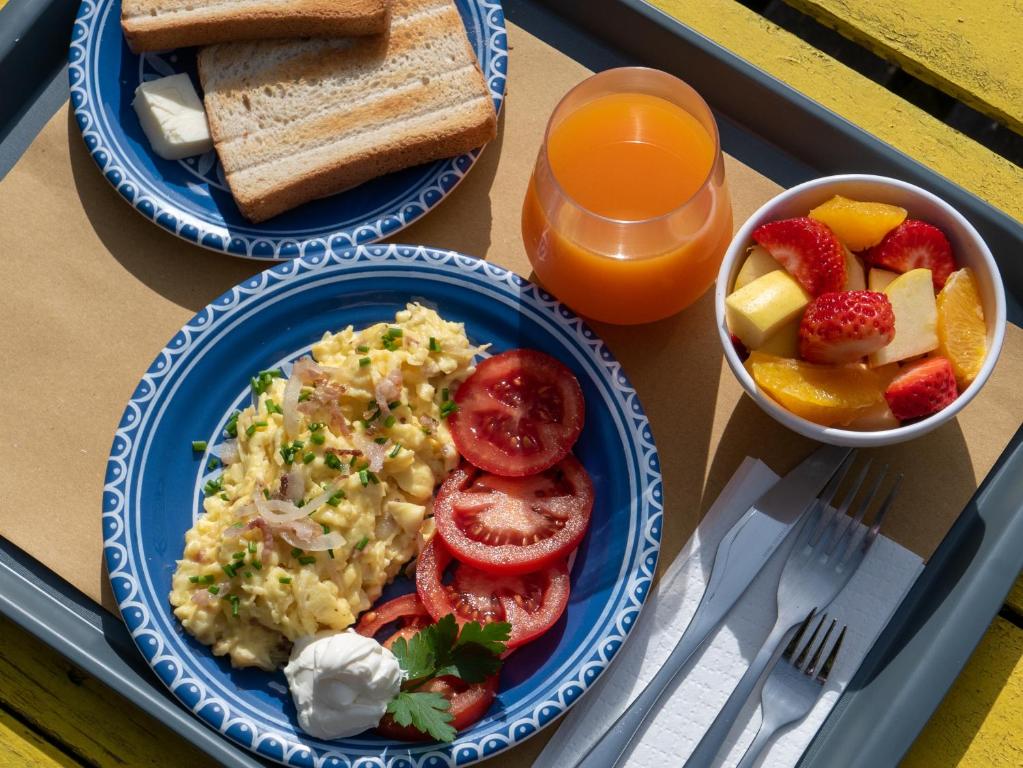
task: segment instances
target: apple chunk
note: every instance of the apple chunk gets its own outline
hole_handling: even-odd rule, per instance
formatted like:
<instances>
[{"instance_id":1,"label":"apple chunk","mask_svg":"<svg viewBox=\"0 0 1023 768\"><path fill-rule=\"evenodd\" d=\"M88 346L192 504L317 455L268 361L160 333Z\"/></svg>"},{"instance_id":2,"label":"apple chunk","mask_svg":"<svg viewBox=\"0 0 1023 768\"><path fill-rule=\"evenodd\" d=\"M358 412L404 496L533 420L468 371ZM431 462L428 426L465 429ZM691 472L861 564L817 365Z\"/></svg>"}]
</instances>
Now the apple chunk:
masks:
<instances>
[{"instance_id":1,"label":"apple chunk","mask_svg":"<svg viewBox=\"0 0 1023 768\"><path fill-rule=\"evenodd\" d=\"M879 292L883 292L888 285L899 276L898 273L878 268L873 268L869 270L868 281L868 290Z\"/></svg>"},{"instance_id":2,"label":"apple chunk","mask_svg":"<svg viewBox=\"0 0 1023 768\"><path fill-rule=\"evenodd\" d=\"M869 357L871 367L877 367L927 353L937 348L937 309L930 269L914 269L894 279L884 290L891 303L895 319L895 337L889 344Z\"/></svg>"},{"instance_id":3,"label":"apple chunk","mask_svg":"<svg viewBox=\"0 0 1023 768\"><path fill-rule=\"evenodd\" d=\"M727 323L731 332L737 336L748 349L759 349L766 340L782 327L800 315L810 301L810 296L786 271L774 271L760 277L728 296L725 301Z\"/></svg>"},{"instance_id":4,"label":"apple chunk","mask_svg":"<svg viewBox=\"0 0 1023 768\"><path fill-rule=\"evenodd\" d=\"M846 278L844 289L846 291L866 290L865 271L864 266L860 258L851 252L848 248L844 247Z\"/></svg>"},{"instance_id":5,"label":"apple chunk","mask_svg":"<svg viewBox=\"0 0 1023 768\"><path fill-rule=\"evenodd\" d=\"M734 281L733 290L737 291L759 278L774 271L783 270L782 265L774 259L766 249L760 246L754 246L749 252L747 257Z\"/></svg>"}]
</instances>

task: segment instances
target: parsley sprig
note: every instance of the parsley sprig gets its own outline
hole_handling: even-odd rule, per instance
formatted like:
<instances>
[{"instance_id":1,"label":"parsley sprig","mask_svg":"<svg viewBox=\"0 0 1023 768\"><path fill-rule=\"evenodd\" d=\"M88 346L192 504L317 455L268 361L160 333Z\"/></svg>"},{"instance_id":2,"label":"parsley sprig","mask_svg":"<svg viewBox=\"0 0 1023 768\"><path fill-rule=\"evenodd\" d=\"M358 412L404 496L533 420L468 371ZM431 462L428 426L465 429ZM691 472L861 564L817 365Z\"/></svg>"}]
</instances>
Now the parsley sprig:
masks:
<instances>
[{"instance_id":1,"label":"parsley sprig","mask_svg":"<svg viewBox=\"0 0 1023 768\"><path fill-rule=\"evenodd\" d=\"M451 724L450 702L440 693L417 690L432 679L445 676L458 677L468 684L479 683L498 672L502 664L500 654L504 652L511 628L505 621L485 624L470 622L459 628L452 613L448 614L432 625L426 626L409 639L399 638L391 648L405 676L401 691L388 704L387 710L399 726L412 726L439 741L451 742L457 733Z\"/></svg>"}]
</instances>

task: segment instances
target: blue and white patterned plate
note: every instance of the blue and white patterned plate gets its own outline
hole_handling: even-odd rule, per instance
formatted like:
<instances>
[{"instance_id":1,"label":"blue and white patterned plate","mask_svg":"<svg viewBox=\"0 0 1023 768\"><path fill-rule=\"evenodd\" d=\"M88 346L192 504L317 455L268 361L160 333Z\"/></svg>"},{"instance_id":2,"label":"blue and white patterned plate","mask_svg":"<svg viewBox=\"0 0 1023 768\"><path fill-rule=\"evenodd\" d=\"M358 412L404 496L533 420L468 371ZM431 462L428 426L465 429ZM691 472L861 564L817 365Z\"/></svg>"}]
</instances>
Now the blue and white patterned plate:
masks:
<instances>
[{"instance_id":1,"label":"blue and white patterned plate","mask_svg":"<svg viewBox=\"0 0 1023 768\"><path fill-rule=\"evenodd\" d=\"M199 245L236 256L268 260L287 259L376 242L403 229L440 203L460 182L477 160L481 150L381 177L342 194L314 201L256 226L242 217L231 197L215 152L181 161L166 161L153 154L131 105L136 87L142 81L187 71L196 83L194 48L139 56L128 49L120 28L120 0L83 0L73 30L69 56L69 75L72 105L87 148L107 179L136 210L174 234ZM503 103L507 70L507 40L500 0L455 0L498 111Z\"/></svg>"},{"instance_id":2,"label":"blue and white patterned plate","mask_svg":"<svg viewBox=\"0 0 1023 768\"><path fill-rule=\"evenodd\" d=\"M649 425L635 391L606 346L582 320L540 288L499 267L458 253L401 245L375 245L311 256L278 265L236 286L197 314L159 353L134 392L114 437L103 500L103 527L107 565L120 610L143 656L181 702L212 727L258 754L294 766L351 766L399 768L466 765L501 751L531 736L564 712L604 671L637 619L657 564L662 520L662 487L657 453ZM500 691L490 713L450 745L399 743L371 735L329 742L313 739L296 729L295 712L282 674L235 669L183 632L168 603L172 574L183 547L183 536L201 510L206 458L193 455L190 441L203 439L215 450L228 414L249 402L248 378L255 372L294 361L327 331L388 320L411 299L435 308L447 319L464 322L472 344L491 343L495 352L518 347L538 348L567 364L578 377L586 398L585 428L574 451L592 476L596 500L589 534L579 549L572 571L573 588L566 614L544 637L511 655L501 674ZM407 580L391 586L384 598L415 589Z\"/></svg>"}]
</instances>

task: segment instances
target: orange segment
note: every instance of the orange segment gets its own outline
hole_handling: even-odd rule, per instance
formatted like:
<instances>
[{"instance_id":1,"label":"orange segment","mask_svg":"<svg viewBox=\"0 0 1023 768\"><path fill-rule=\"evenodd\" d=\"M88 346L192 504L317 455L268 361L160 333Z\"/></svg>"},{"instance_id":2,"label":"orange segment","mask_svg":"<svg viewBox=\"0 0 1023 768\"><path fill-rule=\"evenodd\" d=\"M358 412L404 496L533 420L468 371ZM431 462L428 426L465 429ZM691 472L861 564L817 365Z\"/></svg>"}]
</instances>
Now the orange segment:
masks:
<instances>
[{"instance_id":1,"label":"orange segment","mask_svg":"<svg viewBox=\"0 0 1023 768\"><path fill-rule=\"evenodd\" d=\"M987 353L987 330L978 288L972 272L969 268L962 268L951 275L937 297L937 330L940 353L951 361L960 392L968 386L979 373Z\"/></svg>"},{"instance_id":2,"label":"orange segment","mask_svg":"<svg viewBox=\"0 0 1023 768\"><path fill-rule=\"evenodd\" d=\"M854 251L858 251L877 245L888 232L903 222L907 216L907 210L897 206L874 202L863 202L852 200L837 195L811 211L809 216L827 225L848 248Z\"/></svg>"},{"instance_id":3,"label":"orange segment","mask_svg":"<svg viewBox=\"0 0 1023 768\"><path fill-rule=\"evenodd\" d=\"M843 425L854 419L863 411L883 401L883 392L878 375L862 365L840 366L817 365L753 352L746 362L746 366L759 387L785 408L798 416L825 426Z\"/></svg>"}]
</instances>

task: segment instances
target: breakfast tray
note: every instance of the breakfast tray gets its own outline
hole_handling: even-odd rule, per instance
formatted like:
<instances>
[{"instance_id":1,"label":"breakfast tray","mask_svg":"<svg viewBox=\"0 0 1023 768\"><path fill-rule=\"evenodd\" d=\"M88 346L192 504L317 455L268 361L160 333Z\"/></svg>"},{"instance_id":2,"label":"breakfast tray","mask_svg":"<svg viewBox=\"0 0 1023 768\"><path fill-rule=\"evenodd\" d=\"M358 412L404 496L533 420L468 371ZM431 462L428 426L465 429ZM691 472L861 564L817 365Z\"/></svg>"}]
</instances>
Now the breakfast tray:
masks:
<instances>
[{"instance_id":1,"label":"breakfast tray","mask_svg":"<svg viewBox=\"0 0 1023 768\"><path fill-rule=\"evenodd\" d=\"M546 3L504 0L506 19L593 70L629 64L649 65L677 74L704 95L717 114L725 151L777 184L789 186L817 176L846 172L870 172L902 178L934 192L960 210L976 226L999 259L1007 291L1009 322L1023 325L1023 260L1008 258L1023 249L1023 227L990 206L639 0L552 0ZM979 641L1023 564L1023 429L1017 429L1007 448L931 558L923 572L800 762L800 766L878 766L895 764L919 733ZM265 764L213 732L178 705L150 671L121 621L42 565L0 537L0 611L226 766L256 766ZM0 99L0 179L68 97L64 64L77 0L13 0L0 11L0 82L11 85Z\"/></svg>"}]
</instances>

